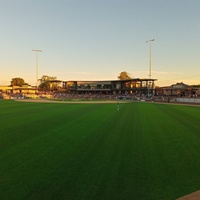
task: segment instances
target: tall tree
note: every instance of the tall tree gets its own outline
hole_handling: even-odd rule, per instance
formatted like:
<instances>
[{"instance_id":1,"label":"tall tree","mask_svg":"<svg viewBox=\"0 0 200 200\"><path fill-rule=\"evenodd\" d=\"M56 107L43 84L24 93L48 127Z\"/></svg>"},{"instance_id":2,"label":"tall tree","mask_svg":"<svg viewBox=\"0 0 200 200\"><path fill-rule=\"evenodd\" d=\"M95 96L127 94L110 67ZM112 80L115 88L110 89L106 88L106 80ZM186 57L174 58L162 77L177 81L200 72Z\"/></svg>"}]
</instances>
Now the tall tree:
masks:
<instances>
[{"instance_id":1,"label":"tall tree","mask_svg":"<svg viewBox=\"0 0 200 200\"><path fill-rule=\"evenodd\" d=\"M124 71L122 71L118 77L119 80L125 80L132 79L132 78L128 72Z\"/></svg>"},{"instance_id":2,"label":"tall tree","mask_svg":"<svg viewBox=\"0 0 200 200\"><path fill-rule=\"evenodd\" d=\"M56 77L45 75L44 74L41 78L40 80L39 78L40 83L42 83L46 81L56 80L58 78Z\"/></svg>"},{"instance_id":3,"label":"tall tree","mask_svg":"<svg viewBox=\"0 0 200 200\"><path fill-rule=\"evenodd\" d=\"M39 79L40 83L39 88L43 90L49 90L50 88L50 81L55 80L58 78L56 77L44 75L40 78L42 79Z\"/></svg>"},{"instance_id":4,"label":"tall tree","mask_svg":"<svg viewBox=\"0 0 200 200\"><path fill-rule=\"evenodd\" d=\"M18 77L16 78L12 78L11 82L11 86L20 86L21 87L23 85L27 85L27 83L25 83L24 79Z\"/></svg>"}]
</instances>

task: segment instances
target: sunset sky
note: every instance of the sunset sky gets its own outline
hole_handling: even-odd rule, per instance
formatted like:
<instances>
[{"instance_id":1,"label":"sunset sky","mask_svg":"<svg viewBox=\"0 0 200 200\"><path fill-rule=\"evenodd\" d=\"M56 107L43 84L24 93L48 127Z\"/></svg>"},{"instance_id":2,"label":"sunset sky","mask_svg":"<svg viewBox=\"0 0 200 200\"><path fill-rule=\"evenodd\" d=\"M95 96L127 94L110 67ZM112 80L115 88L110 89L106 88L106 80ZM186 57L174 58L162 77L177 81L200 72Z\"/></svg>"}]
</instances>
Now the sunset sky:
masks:
<instances>
[{"instance_id":1,"label":"sunset sky","mask_svg":"<svg viewBox=\"0 0 200 200\"><path fill-rule=\"evenodd\" d=\"M5 85L10 84L11 79L17 77L21 77L28 83L32 85L36 85L36 56L32 49L39 49L43 51L39 55L39 78L43 75L55 76L60 80L115 80L121 71L127 71L134 78L148 78L149 72L150 49L147 40L156 39L152 44L152 78L159 79L155 84L161 86L170 85L177 82L183 82L187 84L200 84L200 0L0 0L0 85Z\"/></svg>"}]
</instances>

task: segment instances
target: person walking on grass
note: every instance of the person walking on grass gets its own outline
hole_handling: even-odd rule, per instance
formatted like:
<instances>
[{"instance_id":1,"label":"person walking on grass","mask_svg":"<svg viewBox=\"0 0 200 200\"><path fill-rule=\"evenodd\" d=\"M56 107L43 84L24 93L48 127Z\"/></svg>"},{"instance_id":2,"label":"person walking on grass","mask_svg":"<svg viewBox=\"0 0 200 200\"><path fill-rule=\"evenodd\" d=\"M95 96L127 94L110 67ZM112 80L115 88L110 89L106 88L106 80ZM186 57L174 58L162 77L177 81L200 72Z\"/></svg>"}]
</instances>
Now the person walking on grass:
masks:
<instances>
[{"instance_id":1,"label":"person walking on grass","mask_svg":"<svg viewBox=\"0 0 200 200\"><path fill-rule=\"evenodd\" d=\"M117 100L117 111L119 111L119 105L120 107L119 103L119 100Z\"/></svg>"}]
</instances>

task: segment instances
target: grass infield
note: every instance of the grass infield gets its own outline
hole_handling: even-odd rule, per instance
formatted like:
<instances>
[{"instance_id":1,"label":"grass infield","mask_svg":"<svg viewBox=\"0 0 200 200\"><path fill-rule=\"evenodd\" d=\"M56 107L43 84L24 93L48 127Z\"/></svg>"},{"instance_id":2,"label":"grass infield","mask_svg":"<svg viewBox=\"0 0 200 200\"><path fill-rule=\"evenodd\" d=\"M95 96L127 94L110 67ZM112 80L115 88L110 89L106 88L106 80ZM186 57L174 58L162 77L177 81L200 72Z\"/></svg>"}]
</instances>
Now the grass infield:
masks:
<instances>
[{"instance_id":1,"label":"grass infield","mask_svg":"<svg viewBox=\"0 0 200 200\"><path fill-rule=\"evenodd\" d=\"M35 103L8 101L0 100L0 199L5 200L92 200L128 200L132 199L141 200L166 200L175 199L200 189L200 107L194 107L164 104L144 103L137 103L121 104L118 112L115 104L71 104Z\"/></svg>"}]
</instances>

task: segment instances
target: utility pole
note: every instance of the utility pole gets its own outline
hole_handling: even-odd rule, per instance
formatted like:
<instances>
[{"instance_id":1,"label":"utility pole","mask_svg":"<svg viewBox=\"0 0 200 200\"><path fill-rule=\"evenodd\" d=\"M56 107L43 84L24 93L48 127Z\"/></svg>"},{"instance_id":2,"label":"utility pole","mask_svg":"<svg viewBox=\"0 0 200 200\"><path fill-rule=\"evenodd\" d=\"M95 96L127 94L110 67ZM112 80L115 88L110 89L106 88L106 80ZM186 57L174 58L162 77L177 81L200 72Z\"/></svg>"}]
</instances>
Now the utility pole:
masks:
<instances>
[{"instance_id":1,"label":"utility pole","mask_svg":"<svg viewBox=\"0 0 200 200\"><path fill-rule=\"evenodd\" d=\"M38 88L38 52L42 52L42 50L34 49L31 50L36 52L36 88Z\"/></svg>"}]
</instances>

